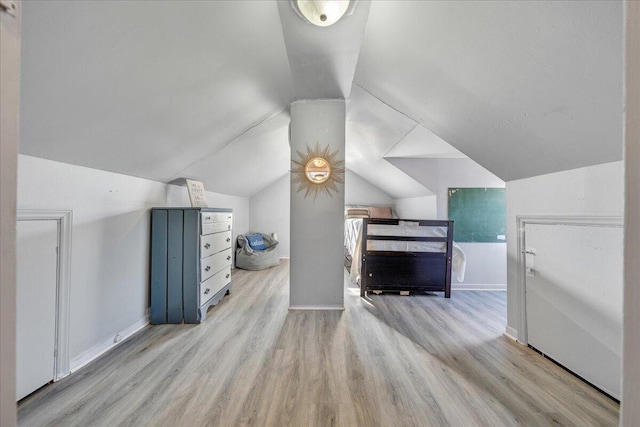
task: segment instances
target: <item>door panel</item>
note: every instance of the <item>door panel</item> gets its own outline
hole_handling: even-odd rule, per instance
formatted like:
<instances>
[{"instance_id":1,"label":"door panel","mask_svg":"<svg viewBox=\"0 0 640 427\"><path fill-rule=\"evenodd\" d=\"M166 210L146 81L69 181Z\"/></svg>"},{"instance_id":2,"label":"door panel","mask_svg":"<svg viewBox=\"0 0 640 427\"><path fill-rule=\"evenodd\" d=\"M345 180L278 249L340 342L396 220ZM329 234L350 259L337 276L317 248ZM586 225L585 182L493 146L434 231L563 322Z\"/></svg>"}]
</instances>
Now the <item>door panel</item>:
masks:
<instances>
[{"instance_id":1,"label":"door panel","mask_svg":"<svg viewBox=\"0 0 640 427\"><path fill-rule=\"evenodd\" d=\"M526 292L527 331L529 344L616 398L620 398L620 381L622 346L622 319L623 265L622 228L562 225L545 225L527 224L525 229L527 258Z\"/></svg>"},{"instance_id":2,"label":"door panel","mask_svg":"<svg viewBox=\"0 0 640 427\"><path fill-rule=\"evenodd\" d=\"M16 339L17 389L17 401L53 380L54 374L54 359L56 315L58 222L54 220L17 221L17 334Z\"/></svg>"}]
</instances>

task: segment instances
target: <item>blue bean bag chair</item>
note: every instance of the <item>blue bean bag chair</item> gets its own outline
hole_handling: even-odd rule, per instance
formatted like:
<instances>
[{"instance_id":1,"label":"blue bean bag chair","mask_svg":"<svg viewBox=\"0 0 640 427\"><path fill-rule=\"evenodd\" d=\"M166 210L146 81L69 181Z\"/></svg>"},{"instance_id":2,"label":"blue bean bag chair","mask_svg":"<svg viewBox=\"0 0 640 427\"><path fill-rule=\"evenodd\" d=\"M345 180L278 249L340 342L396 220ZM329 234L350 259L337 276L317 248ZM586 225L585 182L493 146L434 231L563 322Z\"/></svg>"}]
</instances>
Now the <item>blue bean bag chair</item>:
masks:
<instances>
[{"instance_id":1,"label":"blue bean bag chair","mask_svg":"<svg viewBox=\"0 0 640 427\"><path fill-rule=\"evenodd\" d=\"M239 235L237 238L237 245L235 261L238 268L249 270L260 270L279 265L278 242L274 237L261 233L252 233L245 235Z\"/></svg>"}]
</instances>

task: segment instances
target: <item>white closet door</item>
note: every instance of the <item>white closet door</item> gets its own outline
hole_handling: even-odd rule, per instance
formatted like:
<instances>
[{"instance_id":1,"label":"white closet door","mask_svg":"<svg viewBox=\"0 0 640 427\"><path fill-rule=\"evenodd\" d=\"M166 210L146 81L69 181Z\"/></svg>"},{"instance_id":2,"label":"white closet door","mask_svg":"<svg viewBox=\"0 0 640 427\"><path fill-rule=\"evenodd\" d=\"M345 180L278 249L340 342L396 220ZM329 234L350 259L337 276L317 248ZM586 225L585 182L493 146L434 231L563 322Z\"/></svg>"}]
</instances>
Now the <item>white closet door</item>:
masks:
<instances>
[{"instance_id":1,"label":"white closet door","mask_svg":"<svg viewBox=\"0 0 640 427\"><path fill-rule=\"evenodd\" d=\"M528 340L529 344L616 398L621 398L620 380L622 348L622 295L623 291L622 264L622 228L563 225L534 225L526 224L526 245L529 252L536 251L535 255L527 254L527 265L532 269L526 277L526 305Z\"/></svg>"},{"instance_id":2,"label":"white closet door","mask_svg":"<svg viewBox=\"0 0 640 427\"><path fill-rule=\"evenodd\" d=\"M17 383L16 395L19 400L53 380L54 374L55 327L56 321L57 261L58 224L55 220L17 221L17 335L16 339Z\"/></svg>"}]
</instances>

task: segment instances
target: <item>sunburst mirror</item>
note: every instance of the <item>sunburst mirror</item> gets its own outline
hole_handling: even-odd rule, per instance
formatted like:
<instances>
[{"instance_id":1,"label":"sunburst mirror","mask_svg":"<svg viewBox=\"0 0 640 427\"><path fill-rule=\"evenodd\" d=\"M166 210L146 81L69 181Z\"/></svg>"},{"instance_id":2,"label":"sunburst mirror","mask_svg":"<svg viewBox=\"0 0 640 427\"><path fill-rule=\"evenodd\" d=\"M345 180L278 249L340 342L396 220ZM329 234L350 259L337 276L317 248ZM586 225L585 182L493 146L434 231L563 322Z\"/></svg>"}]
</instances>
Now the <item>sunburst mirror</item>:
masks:
<instances>
[{"instance_id":1,"label":"sunburst mirror","mask_svg":"<svg viewBox=\"0 0 640 427\"><path fill-rule=\"evenodd\" d=\"M344 161L338 159L338 150L332 151L328 145L321 149L318 143L314 148L307 146L305 152L296 151L296 158L292 158L292 181L298 183L298 187L297 192L305 191L305 198L313 194L314 201L320 193L325 192L331 197L339 191L337 184L344 183Z\"/></svg>"},{"instance_id":2,"label":"sunburst mirror","mask_svg":"<svg viewBox=\"0 0 640 427\"><path fill-rule=\"evenodd\" d=\"M331 167L329 163L324 159L320 157L315 157L307 162L305 166L305 177L311 182L315 184L320 184L326 182L330 178L331 172Z\"/></svg>"}]
</instances>

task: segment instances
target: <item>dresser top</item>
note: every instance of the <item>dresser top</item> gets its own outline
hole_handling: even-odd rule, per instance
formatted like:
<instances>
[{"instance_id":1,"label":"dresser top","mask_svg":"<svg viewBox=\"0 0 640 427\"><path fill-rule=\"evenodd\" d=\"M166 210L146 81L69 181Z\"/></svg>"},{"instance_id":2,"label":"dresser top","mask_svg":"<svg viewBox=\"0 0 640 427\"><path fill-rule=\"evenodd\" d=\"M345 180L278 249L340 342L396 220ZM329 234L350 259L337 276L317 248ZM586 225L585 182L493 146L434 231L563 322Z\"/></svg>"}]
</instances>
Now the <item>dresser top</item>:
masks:
<instances>
[{"instance_id":1,"label":"dresser top","mask_svg":"<svg viewBox=\"0 0 640 427\"><path fill-rule=\"evenodd\" d=\"M193 210L205 212L233 212L233 209L229 208L214 208L194 207L153 207L155 208L151 208L151 210Z\"/></svg>"}]
</instances>

